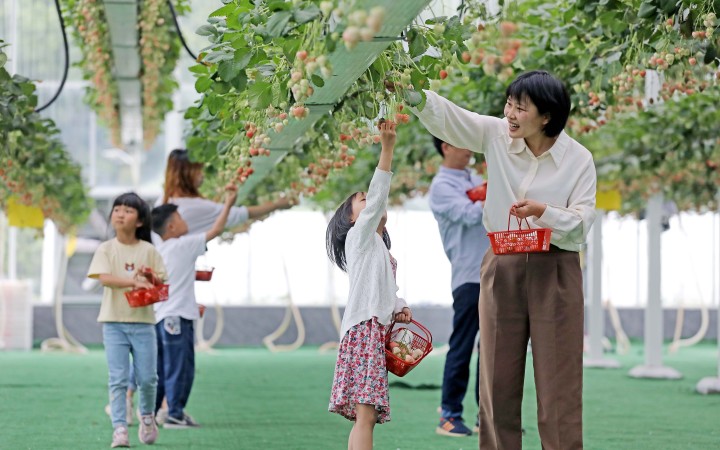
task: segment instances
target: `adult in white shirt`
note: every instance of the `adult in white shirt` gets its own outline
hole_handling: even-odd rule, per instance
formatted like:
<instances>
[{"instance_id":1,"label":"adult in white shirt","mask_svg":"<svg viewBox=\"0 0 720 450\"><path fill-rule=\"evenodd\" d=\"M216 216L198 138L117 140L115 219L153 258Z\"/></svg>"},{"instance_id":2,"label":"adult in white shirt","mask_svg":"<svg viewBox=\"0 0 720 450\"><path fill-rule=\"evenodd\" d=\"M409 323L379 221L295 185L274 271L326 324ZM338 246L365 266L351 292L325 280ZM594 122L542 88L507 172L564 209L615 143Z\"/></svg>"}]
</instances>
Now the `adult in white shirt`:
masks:
<instances>
[{"instance_id":1,"label":"adult in white shirt","mask_svg":"<svg viewBox=\"0 0 720 450\"><path fill-rule=\"evenodd\" d=\"M570 111L570 97L563 83L545 71L533 71L521 75L508 86L503 119L473 113L428 90L425 109L414 112L429 132L454 146L486 154L488 187L483 222L488 232L507 231L509 214L528 221L531 227L552 228L550 252L497 255L488 249L481 266L480 315L480 449L518 449L522 447L521 412L527 345L531 339L538 410L538 427L543 449L568 450L582 448L582 380L583 308L582 278L578 253L595 218L596 173L591 153L563 131ZM517 228L517 222L512 220L512 228Z\"/></svg>"},{"instance_id":2,"label":"adult in white shirt","mask_svg":"<svg viewBox=\"0 0 720 450\"><path fill-rule=\"evenodd\" d=\"M178 205L178 212L188 224L189 234L208 231L223 210L223 204L202 197L199 191L204 179L204 163L190 162L187 149L175 149L169 154L166 169L163 197L156 202L156 207L161 204L170 203ZM284 197L274 201L268 202L255 206L233 206L228 217L226 228L233 228L245 222L249 219L257 219L267 215L277 210L290 208L293 204L292 198Z\"/></svg>"}]
</instances>

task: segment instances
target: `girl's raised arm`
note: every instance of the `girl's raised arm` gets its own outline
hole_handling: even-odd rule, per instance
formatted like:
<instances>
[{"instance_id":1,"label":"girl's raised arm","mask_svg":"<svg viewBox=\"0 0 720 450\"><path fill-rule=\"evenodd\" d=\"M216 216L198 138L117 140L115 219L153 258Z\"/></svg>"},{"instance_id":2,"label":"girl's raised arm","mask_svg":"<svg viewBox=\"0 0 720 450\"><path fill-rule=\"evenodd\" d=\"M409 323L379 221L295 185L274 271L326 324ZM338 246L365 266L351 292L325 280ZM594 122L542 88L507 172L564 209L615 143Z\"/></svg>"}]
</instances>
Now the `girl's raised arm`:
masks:
<instances>
[{"instance_id":1,"label":"girl's raised arm","mask_svg":"<svg viewBox=\"0 0 720 450\"><path fill-rule=\"evenodd\" d=\"M382 147L379 162L368 189L365 208L360 212L353 228L357 234L357 245L361 248L369 244L372 237L376 232L387 206L390 184L392 173L390 172L396 138L395 128L396 123L382 119L378 126L380 130Z\"/></svg>"}]
</instances>

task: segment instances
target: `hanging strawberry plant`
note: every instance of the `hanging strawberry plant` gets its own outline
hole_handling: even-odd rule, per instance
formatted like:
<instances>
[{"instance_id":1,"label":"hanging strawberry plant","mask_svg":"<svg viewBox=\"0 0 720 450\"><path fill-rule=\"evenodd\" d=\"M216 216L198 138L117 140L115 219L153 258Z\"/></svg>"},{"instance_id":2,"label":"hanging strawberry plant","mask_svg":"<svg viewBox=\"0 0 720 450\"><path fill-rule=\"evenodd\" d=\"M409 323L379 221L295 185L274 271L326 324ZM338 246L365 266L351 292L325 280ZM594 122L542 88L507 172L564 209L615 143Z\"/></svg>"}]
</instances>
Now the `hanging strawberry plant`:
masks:
<instances>
[{"instance_id":1,"label":"hanging strawberry plant","mask_svg":"<svg viewBox=\"0 0 720 450\"><path fill-rule=\"evenodd\" d=\"M85 101L98 115L103 124L109 129L111 143L117 147L121 147L118 85L112 74L113 68L113 57L109 31L104 5L96 0L67 0L64 4L64 13L66 22L72 25L75 41L81 50L82 58L77 64L80 68L84 79L89 80L91 84L86 90Z\"/></svg>"},{"instance_id":2,"label":"hanging strawberry plant","mask_svg":"<svg viewBox=\"0 0 720 450\"><path fill-rule=\"evenodd\" d=\"M587 138L586 143L595 154L600 176L620 191L623 203L621 213L637 212L643 209L651 195L661 193L666 199L674 201L680 211L694 211L703 212L717 210L720 205L720 138L717 131L720 120L720 110L717 105L720 94L720 87L714 87L697 94L661 104L634 115L626 115L608 124Z\"/></svg>"},{"instance_id":3,"label":"hanging strawberry plant","mask_svg":"<svg viewBox=\"0 0 720 450\"><path fill-rule=\"evenodd\" d=\"M181 42L173 25L173 18L166 0L144 0L140 5L138 26L140 34L139 42L142 65L141 81L142 85L142 107L144 142L146 148L150 148L155 141L166 113L173 109L172 94L179 87L172 74L175 68L181 52ZM187 1L175 1L175 10L179 15L189 11Z\"/></svg>"},{"instance_id":4,"label":"hanging strawberry plant","mask_svg":"<svg viewBox=\"0 0 720 450\"><path fill-rule=\"evenodd\" d=\"M11 76L4 67L8 56L1 50L5 46L0 40L0 181L0 207L5 209L11 197L21 204L41 208L45 217L54 221L61 233L67 233L86 221L91 209L91 201L83 185L80 167L68 154L58 137L59 132L52 120L43 118L34 111L37 106L36 86L27 79L18 75Z\"/></svg>"},{"instance_id":5,"label":"hanging strawberry plant","mask_svg":"<svg viewBox=\"0 0 720 450\"><path fill-rule=\"evenodd\" d=\"M181 45L169 6L165 0L146 0L138 3L139 50L141 61L141 71L140 75L144 144L149 149L154 143L166 113L172 110L172 94L179 87L172 74L180 54ZM109 129L113 145L121 148L119 97L117 81L113 76L114 58L106 10L103 2L95 0L68 0L65 5L65 13L68 23L73 25L75 39L82 52L82 59L78 64L85 78L92 83L87 90L86 101L97 113L103 122ZM190 10L186 0L175 0L176 13L182 14Z\"/></svg>"},{"instance_id":6,"label":"hanging strawberry plant","mask_svg":"<svg viewBox=\"0 0 720 450\"><path fill-rule=\"evenodd\" d=\"M374 56L374 61L338 99L319 112L313 93L328 82L340 45L351 53L376 38L375 26L389 15L360 1L349 7L343 2L282 1L254 2L235 0L215 12L199 32L211 39L202 63L190 69L197 74L196 88L204 98L186 114L194 121L189 144L195 158L214 163L220 185L231 178L244 182L256 176L255 161L276 149L289 152L251 196L284 189L313 196L322 205L335 204L353 190L364 189L373 168L374 152L360 149L371 148L375 120L381 116L408 123L399 129L394 195L401 199L424 191L439 161L428 134L400 108L410 106L423 107L423 89L432 88L464 107L484 114L501 115L506 85L522 71L539 68L550 70L569 85L574 106L568 131L577 137L597 129L619 116L635 115L659 103L683 100L718 84L716 19L713 2L667 2L659 0L620 2L594 0L549 2L540 0L506 3L498 14L490 15L482 2L464 2L455 16L411 21L402 34L404 43L396 42ZM288 127L309 116L315 125L295 141L274 145ZM650 70L662 73L658 96L644 99L645 77ZM346 169L349 155L354 157L350 170ZM354 64L353 59L343 59L344 64Z\"/></svg>"}]
</instances>

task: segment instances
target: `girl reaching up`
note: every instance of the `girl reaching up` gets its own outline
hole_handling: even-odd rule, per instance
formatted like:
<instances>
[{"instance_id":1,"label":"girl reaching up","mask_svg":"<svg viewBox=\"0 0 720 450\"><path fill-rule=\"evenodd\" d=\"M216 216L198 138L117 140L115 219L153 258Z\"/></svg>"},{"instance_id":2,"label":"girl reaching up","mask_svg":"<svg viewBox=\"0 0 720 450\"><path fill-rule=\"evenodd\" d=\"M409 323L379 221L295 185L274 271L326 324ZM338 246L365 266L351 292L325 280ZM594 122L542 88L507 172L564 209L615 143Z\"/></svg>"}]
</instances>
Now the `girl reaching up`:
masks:
<instances>
[{"instance_id":1,"label":"girl reaching up","mask_svg":"<svg viewBox=\"0 0 720 450\"><path fill-rule=\"evenodd\" d=\"M392 173L390 171L396 137L394 122L381 120L379 126L382 147L379 162L367 192L354 193L340 205L329 223L326 234L326 245L329 259L349 275L349 294L341 325L340 335L341 339L334 375L329 410L355 422L351 430L348 442L348 450L372 449L374 425L390 421L387 368L385 357L385 337L392 321L409 323L413 315L404 300L397 297L397 287L395 279L397 263L390 253L390 239L385 226L387 219L386 209Z\"/></svg>"}]
</instances>

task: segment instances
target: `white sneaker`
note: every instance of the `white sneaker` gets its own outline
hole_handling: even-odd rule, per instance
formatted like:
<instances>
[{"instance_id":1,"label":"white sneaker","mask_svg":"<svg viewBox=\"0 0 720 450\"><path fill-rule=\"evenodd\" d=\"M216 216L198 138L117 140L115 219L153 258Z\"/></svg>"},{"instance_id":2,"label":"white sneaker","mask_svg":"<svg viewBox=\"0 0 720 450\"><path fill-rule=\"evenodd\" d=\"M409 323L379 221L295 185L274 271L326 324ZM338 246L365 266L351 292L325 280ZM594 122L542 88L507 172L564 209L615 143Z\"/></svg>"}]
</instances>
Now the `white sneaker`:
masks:
<instances>
[{"instance_id":1,"label":"white sneaker","mask_svg":"<svg viewBox=\"0 0 720 450\"><path fill-rule=\"evenodd\" d=\"M178 419L168 416L165 422L163 427L166 429L178 429L197 428L201 426L188 414L184 413L182 419Z\"/></svg>"},{"instance_id":2,"label":"white sneaker","mask_svg":"<svg viewBox=\"0 0 720 450\"><path fill-rule=\"evenodd\" d=\"M156 441L158 434L158 429L154 418L152 414L141 416L140 425L138 433L139 439L142 443L147 444L152 444Z\"/></svg>"},{"instance_id":3,"label":"white sneaker","mask_svg":"<svg viewBox=\"0 0 720 450\"><path fill-rule=\"evenodd\" d=\"M127 428L122 426L118 426L114 431L111 446L111 448L124 447L130 447Z\"/></svg>"}]
</instances>

